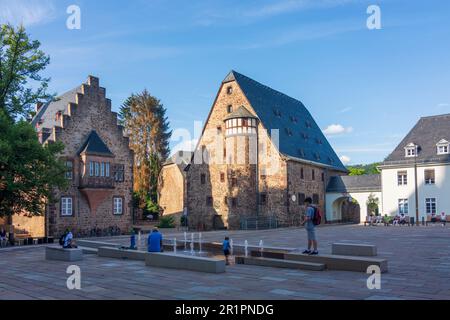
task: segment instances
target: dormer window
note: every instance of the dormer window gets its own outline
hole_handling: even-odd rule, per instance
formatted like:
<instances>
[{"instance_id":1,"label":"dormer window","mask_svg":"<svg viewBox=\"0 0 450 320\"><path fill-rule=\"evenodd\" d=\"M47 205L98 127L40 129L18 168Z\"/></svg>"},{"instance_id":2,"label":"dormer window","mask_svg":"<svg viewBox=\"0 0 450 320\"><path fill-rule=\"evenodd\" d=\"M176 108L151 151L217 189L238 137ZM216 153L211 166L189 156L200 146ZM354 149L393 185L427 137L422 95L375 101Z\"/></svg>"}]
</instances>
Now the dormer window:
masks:
<instances>
[{"instance_id":1,"label":"dormer window","mask_svg":"<svg viewBox=\"0 0 450 320\"><path fill-rule=\"evenodd\" d=\"M436 144L437 148L437 154L440 155L445 154L449 154L450 152L449 144L450 144L448 140L442 139Z\"/></svg>"},{"instance_id":2,"label":"dormer window","mask_svg":"<svg viewBox=\"0 0 450 320\"><path fill-rule=\"evenodd\" d=\"M409 143L405 148L405 157L416 157L417 155L417 145L413 144L414 143Z\"/></svg>"}]
</instances>

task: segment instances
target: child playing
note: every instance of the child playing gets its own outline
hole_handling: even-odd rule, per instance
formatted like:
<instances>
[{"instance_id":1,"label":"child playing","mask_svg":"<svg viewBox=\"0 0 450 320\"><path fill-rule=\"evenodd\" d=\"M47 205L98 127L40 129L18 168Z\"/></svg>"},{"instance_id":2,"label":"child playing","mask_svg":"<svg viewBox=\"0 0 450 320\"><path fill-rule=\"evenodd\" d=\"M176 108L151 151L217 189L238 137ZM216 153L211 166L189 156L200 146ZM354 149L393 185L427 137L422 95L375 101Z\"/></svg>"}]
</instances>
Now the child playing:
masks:
<instances>
[{"instance_id":1,"label":"child playing","mask_svg":"<svg viewBox=\"0 0 450 320\"><path fill-rule=\"evenodd\" d=\"M229 262L228 257L230 254L231 245L230 244L229 237L225 237L225 240L223 242L223 250L226 260L226 265L229 265Z\"/></svg>"}]
</instances>

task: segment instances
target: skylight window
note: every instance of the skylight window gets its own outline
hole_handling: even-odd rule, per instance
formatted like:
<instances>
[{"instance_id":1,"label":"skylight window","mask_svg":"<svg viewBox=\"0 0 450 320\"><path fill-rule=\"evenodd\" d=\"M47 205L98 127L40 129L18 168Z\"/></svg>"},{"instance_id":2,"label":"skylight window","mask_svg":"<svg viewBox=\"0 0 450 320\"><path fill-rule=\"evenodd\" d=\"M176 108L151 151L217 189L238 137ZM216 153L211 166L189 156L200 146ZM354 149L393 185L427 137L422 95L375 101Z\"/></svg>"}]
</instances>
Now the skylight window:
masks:
<instances>
[{"instance_id":1,"label":"skylight window","mask_svg":"<svg viewBox=\"0 0 450 320\"><path fill-rule=\"evenodd\" d=\"M450 152L450 145L449 141L445 140L446 139L442 139L436 144L437 148L437 153L438 155L449 154Z\"/></svg>"},{"instance_id":2,"label":"skylight window","mask_svg":"<svg viewBox=\"0 0 450 320\"><path fill-rule=\"evenodd\" d=\"M413 143L409 143L404 149L405 149L405 157L415 157L417 156L418 146Z\"/></svg>"}]
</instances>

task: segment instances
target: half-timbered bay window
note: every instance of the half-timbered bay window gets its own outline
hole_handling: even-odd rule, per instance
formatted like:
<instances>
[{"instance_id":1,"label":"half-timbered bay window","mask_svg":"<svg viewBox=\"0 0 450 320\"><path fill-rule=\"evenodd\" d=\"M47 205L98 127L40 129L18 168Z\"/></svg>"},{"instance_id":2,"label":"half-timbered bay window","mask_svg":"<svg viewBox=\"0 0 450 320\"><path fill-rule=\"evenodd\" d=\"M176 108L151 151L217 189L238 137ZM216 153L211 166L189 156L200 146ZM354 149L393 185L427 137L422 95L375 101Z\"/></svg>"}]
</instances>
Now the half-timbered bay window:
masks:
<instances>
[{"instance_id":1,"label":"half-timbered bay window","mask_svg":"<svg viewBox=\"0 0 450 320\"><path fill-rule=\"evenodd\" d=\"M250 113L245 107L241 106L238 110L228 115L225 120L226 136L235 135L257 134L257 118Z\"/></svg>"}]
</instances>

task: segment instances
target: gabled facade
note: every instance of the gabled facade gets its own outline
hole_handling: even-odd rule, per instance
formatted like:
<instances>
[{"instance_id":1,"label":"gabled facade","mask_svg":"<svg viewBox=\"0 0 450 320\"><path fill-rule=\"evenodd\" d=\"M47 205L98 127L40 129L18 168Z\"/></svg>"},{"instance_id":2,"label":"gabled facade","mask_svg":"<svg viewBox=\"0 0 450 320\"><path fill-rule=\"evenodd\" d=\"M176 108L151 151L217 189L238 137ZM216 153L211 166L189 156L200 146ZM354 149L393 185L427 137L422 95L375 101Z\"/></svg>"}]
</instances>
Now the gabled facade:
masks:
<instances>
[{"instance_id":1,"label":"gabled facade","mask_svg":"<svg viewBox=\"0 0 450 320\"><path fill-rule=\"evenodd\" d=\"M442 211L450 215L450 197L448 196L450 188L450 154L449 150L450 132L450 114L422 117L407 135L381 165L382 197L382 205L384 213L392 215L403 213L412 217L416 217L416 195L418 204L419 220L433 213L439 215Z\"/></svg>"},{"instance_id":2,"label":"gabled facade","mask_svg":"<svg viewBox=\"0 0 450 320\"><path fill-rule=\"evenodd\" d=\"M270 88L232 70L223 81L207 119L192 160L187 171L187 207L189 226L198 229L238 228L244 223L256 217L260 219L276 219L279 225L288 224L298 219L304 210L303 201L304 197L312 197L316 205L325 210L325 187L330 176L346 174L346 170L310 114L301 102Z\"/></svg>"},{"instance_id":3,"label":"gabled facade","mask_svg":"<svg viewBox=\"0 0 450 320\"><path fill-rule=\"evenodd\" d=\"M45 223L42 227L48 236L59 236L66 228L70 228L75 235L97 235L100 229L102 233L117 233L128 232L132 222L132 195L133 177L132 173L133 159L133 154L129 147L128 138L123 136L123 128L117 124L117 114L111 111L111 100L106 98L106 89L99 86L99 78L90 76L86 83L64 94L54 101L46 104L39 104L32 122L36 129L41 143L45 144L60 141L66 146L61 155L67 166L66 178L69 182L68 190L54 190L57 203L45 207ZM28 229L23 225L23 229Z\"/></svg>"}]
</instances>

